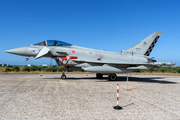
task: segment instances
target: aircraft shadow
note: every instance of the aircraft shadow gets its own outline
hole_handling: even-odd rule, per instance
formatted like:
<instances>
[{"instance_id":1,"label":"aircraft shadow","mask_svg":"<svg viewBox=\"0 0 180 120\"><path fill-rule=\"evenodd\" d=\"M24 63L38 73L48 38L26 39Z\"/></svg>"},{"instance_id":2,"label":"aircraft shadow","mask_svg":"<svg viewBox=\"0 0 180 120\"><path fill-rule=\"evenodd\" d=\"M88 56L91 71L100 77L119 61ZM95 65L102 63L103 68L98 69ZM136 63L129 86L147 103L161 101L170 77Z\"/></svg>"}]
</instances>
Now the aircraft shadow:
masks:
<instances>
[{"instance_id":1,"label":"aircraft shadow","mask_svg":"<svg viewBox=\"0 0 180 120\"><path fill-rule=\"evenodd\" d=\"M146 78L132 77L128 77L129 82L133 81L134 82L142 82L153 83L168 84L179 84L176 82L166 81L162 79L166 79L163 77L152 77ZM127 77L125 76L119 76L118 78L117 76L117 81L110 81L106 80L107 81L103 80L105 81L96 81L99 82L117 82L118 81L119 82L123 81L127 81ZM107 76L106 79L108 79ZM160 79L162 80L157 80Z\"/></svg>"},{"instance_id":2,"label":"aircraft shadow","mask_svg":"<svg viewBox=\"0 0 180 120\"><path fill-rule=\"evenodd\" d=\"M98 79L95 77L82 77L76 78L78 77L74 78L76 77L68 77L64 80L87 80ZM57 79L61 80L61 78L59 77L57 78L42 78L45 79ZM104 78L103 77L103 79L104 79Z\"/></svg>"},{"instance_id":3,"label":"aircraft shadow","mask_svg":"<svg viewBox=\"0 0 180 120\"><path fill-rule=\"evenodd\" d=\"M163 77L152 77L146 78L132 77L128 77L130 83L131 82L141 82L152 83L167 84L179 84L176 82L166 81L162 79L166 79ZM73 80L91 80L96 79L95 83L96 82L121 82L127 81L127 77L125 76L119 76L116 81L109 81L108 78L109 77L103 77L102 79L98 79L95 77L77 77L79 78L75 77L70 77L66 78L66 81ZM57 78L43 78L46 79L62 79L59 77ZM161 80L158 80L159 79Z\"/></svg>"}]
</instances>

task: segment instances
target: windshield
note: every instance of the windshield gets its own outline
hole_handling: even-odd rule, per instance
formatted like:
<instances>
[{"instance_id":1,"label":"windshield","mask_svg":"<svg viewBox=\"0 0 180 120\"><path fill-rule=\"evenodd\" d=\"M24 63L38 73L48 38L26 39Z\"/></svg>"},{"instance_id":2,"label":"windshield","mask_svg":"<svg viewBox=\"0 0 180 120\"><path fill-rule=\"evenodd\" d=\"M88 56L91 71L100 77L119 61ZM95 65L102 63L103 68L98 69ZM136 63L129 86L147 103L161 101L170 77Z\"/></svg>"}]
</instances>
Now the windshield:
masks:
<instances>
[{"instance_id":1,"label":"windshield","mask_svg":"<svg viewBox=\"0 0 180 120\"><path fill-rule=\"evenodd\" d=\"M46 46L46 41L41 42L33 45L42 46Z\"/></svg>"},{"instance_id":2,"label":"windshield","mask_svg":"<svg viewBox=\"0 0 180 120\"><path fill-rule=\"evenodd\" d=\"M71 44L64 42L56 40L46 40L48 41L44 41L33 45L42 46L71 46Z\"/></svg>"}]
</instances>

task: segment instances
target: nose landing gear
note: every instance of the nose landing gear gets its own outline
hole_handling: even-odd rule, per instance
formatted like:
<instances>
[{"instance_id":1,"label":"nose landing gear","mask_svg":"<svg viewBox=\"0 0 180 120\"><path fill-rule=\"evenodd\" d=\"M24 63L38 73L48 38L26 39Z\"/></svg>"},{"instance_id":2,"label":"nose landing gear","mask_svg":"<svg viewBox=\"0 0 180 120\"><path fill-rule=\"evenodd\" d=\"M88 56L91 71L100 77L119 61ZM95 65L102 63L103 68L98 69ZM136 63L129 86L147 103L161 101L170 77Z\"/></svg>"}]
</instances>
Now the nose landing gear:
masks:
<instances>
[{"instance_id":1,"label":"nose landing gear","mask_svg":"<svg viewBox=\"0 0 180 120\"><path fill-rule=\"evenodd\" d=\"M66 78L65 72L66 68L66 67L65 65L64 70L61 76L61 79L65 80Z\"/></svg>"},{"instance_id":2,"label":"nose landing gear","mask_svg":"<svg viewBox=\"0 0 180 120\"><path fill-rule=\"evenodd\" d=\"M66 79L66 75L64 73L61 75L61 79L65 80Z\"/></svg>"}]
</instances>

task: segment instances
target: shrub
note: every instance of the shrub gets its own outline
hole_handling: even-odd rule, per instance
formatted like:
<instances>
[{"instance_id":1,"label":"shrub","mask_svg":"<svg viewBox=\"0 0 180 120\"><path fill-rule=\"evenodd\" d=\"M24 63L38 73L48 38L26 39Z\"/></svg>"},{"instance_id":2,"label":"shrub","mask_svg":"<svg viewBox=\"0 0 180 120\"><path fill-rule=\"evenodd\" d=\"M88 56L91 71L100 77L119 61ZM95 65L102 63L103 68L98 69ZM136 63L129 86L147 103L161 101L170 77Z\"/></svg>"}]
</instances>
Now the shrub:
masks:
<instances>
[{"instance_id":1,"label":"shrub","mask_svg":"<svg viewBox=\"0 0 180 120\"><path fill-rule=\"evenodd\" d=\"M31 66L33 67L29 67L30 71L37 71L37 66Z\"/></svg>"},{"instance_id":2,"label":"shrub","mask_svg":"<svg viewBox=\"0 0 180 120\"><path fill-rule=\"evenodd\" d=\"M61 72L64 70L64 66L62 66L58 67L58 70L56 71Z\"/></svg>"},{"instance_id":3,"label":"shrub","mask_svg":"<svg viewBox=\"0 0 180 120\"><path fill-rule=\"evenodd\" d=\"M28 71L29 73L30 69L28 66L27 67L26 65L23 69L23 71Z\"/></svg>"},{"instance_id":4,"label":"shrub","mask_svg":"<svg viewBox=\"0 0 180 120\"><path fill-rule=\"evenodd\" d=\"M176 70L172 70L171 73L176 73Z\"/></svg>"},{"instance_id":5,"label":"shrub","mask_svg":"<svg viewBox=\"0 0 180 120\"><path fill-rule=\"evenodd\" d=\"M45 69L49 67L46 66L40 66L40 67L42 71L47 71Z\"/></svg>"},{"instance_id":6,"label":"shrub","mask_svg":"<svg viewBox=\"0 0 180 120\"><path fill-rule=\"evenodd\" d=\"M8 72L12 70L10 68L6 66L4 70L4 72Z\"/></svg>"},{"instance_id":7,"label":"shrub","mask_svg":"<svg viewBox=\"0 0 180 120\"><path fill-rule=\"evenodd\" d=\"M50 70L53 72L56 72L58 68L59 67L54 66L50 66Z\"/></svg>"},{"instance_id":8,"label":"shrub","mask_svg":"<svg viewBox=\"0 0 180 120\"><path fill-rule=\"evenodd\" d=\"M148 72L152 72L151 73L155 70L152 68L148 70L150 71Z\"/></svg>"},{"instance_id":9,"label":"shrub","mask_svg":"<svg viewBox=\"0 0 180 120\"><path fill-rule=\"evenodd\" d=\"M159 68L154 68L154 72L159 72Z\"/></svg>"},{"instance_id":10,"label":"shrub","mask_svg":"<svg viewBox=\"0 0 180 120\"><path fill-rule=\"evenodd\" d=\"M167 72L171 71L171 67L163 67L164 71Z\"/></svg>"},{"instance_id":11,"label":"shrub","mask_svg":"<svg viewBox=\"0 0 180 120\"><path fill-rule=\"evenodd\" d=\"M180 66L177 70L177 73L180 73Z\"/></svg>"},{"instance_id":12,"label":"shrub","mask_svg":"<svg viewBox=\"0 0 180 120\"><path fill-rule=\"evenodd\" d=\"M51 69L48 67L47 66L44 70L44 71L49 72L51 72Z\"/></svg>"},{"instance_id":13,"label":"shrub","mask_svg":"<svg viewBox=\"0 0 180 120\"><path fill-rule=\"evenodd\" d=\"M172 72L173 69L171 67L167 67L169 68L166 68L166 72Z\"/></svg>"},{"instance_id":14,"label":"shrub","mask_svg":"<svg viewBox=\"0 0 180 120\"><path fill-rule=\"evenodd\" d=\"M166 70L162 67L160 68L160 72L163 72L163 74Z\"/></svg>"},{"instance_id":15,"label":"shrub","mask_svg":"<svg viewBox=\"0 0 180 120\"><path fill-rule=\"evenodd\" d=\"M140 69L140 72L146 72L146 69Z\"/></svg>"},{"instance_id":16,"label":"shrub","mask_svg":"<svg viewBox=\"0 0 180 120\"><path fill-rule=\"evenodd\" d=\"M17 72L21 71L19 70L21 69L17 66L13 66L11 70Z\"/></svg>"},{"instance_id":17,"label":"shrub","mask_svg":"<svg viewBox=\"0 0 180 120\"><path fill-rule=\"evenodd\" d=\"M41 71L41 67L39 65L36 70L39 71Z\"/></svg>"}]
</instances>

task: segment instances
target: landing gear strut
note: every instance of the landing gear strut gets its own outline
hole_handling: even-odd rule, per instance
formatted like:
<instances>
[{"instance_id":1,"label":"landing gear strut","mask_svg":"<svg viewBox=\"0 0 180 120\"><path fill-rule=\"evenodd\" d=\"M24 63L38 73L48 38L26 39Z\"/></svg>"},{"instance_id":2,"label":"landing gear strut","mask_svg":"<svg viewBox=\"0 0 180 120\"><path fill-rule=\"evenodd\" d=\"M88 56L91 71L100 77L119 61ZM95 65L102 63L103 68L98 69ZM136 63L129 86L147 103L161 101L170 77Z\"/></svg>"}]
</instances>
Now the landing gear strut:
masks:
<instances>
[{"instance_id":1,"label":"landing gear strut","mask_svg":"<svg viewBox=\"0 0 180 120\"><path fill-rule=\"evenodd\" d=\"M103 74L100 73L96 73L96 78L102 79L103 78Z\"/></svg>"},{"instance_id":2,"label":"landing gear strut","mask_svg":"<svg viewBox=\"0 0 180 120\"><path fill-rule=\"evenodd\" d=\"M108 79L108 80L113 81L117 80L117 75L115 74L109 74Z\"/></svg>"},{"instance_id":3,"label":"landing gear strut","mask_svg":"<svg viewBox=\"0 0 180 120\"><path fill-rule=\"evenodd\" d=\"M64 67L64 70L62 76L61 74L61 79L65 80L66 78L65 71L66 67Z\"/></svg>"}]
</instances>

